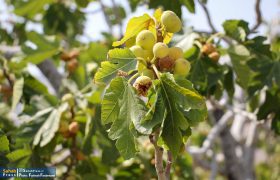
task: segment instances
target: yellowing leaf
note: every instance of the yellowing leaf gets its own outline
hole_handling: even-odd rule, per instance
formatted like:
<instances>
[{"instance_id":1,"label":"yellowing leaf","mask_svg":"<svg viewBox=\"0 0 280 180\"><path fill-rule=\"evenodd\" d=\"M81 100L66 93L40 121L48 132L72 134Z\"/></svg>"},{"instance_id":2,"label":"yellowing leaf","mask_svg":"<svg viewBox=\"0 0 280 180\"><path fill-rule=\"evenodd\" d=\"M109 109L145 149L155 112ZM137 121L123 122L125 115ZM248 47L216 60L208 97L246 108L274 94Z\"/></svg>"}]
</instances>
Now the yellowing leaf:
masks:
<instances>
[{"instance_id":1,"label":"yellowing leaf","mask_svg":"<svg viewBox=\"0 0 280 180\"><path fill-rule=\"evenodd\" d=\"M154 13L153 15L157 22L156 26L162 26L161 23L161 16L163 12L161 8L158 8ZM161 31L163 38L163 42L166 44L168 44L171 40L173 36L173 33L171 33L167 32L162 29Z\"/></svg>"},{"instance_id":2,"label":"yellowing leaf","mask_svg":"<svg viewBox=\"0 0 280 180\"><path fill-rule=\"evenodd\" d=\"M171 40L173 36L173 33L164 32L166 33L163 34L163 42L166 44L168 44Z\"/></svg>"},{"instance_id":3,"label":"yellowing leaf","mask_svg":"<svg viewBox=\"0 0 280 180\"><path fill-rule=\"evenodd\" d=\"M156 10L153 15L158 22L160 22L161 16L163 12L161 8L160 8L156 9Z\"/></svg>"},{"instance_id":4,"label":"yellowing leaf","mask_svg":"<svg viewBox=\"0 0 280 180\"><path fill-rule=\"evenodd\" d=\"M113 45L114 47L119 46L123 44L127 41L136 37L137 34L143 30L147 29L148 30L152 31L156 37L156 34L155 23L153 19L153 18L148 15L149 14L144 14L144 15L137 17L132 18L128 23L127 28L126 26L126 31L123 38L119 41L114 42Z\"/></svg>"}]
</instances>

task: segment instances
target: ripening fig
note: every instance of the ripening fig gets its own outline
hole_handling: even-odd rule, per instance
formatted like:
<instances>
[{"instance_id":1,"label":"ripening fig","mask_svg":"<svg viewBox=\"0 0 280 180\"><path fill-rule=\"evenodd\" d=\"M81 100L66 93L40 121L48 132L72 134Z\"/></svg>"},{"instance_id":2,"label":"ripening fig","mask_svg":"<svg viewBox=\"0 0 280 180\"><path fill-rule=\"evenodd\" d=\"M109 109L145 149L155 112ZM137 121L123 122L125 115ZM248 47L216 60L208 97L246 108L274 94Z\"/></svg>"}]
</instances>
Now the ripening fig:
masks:
<instances>
[{"instance_id":1,"label":"ripening fig","mask_svg":"<svg viewBox=\"0 0 280 180\"><path fill-rule=\"evenodd\" d=\"M140 46L136 45L134 46L133 46L130 48L129 48L136 57L139 57L144 58L144 48L143 50Z\"/></svg>"},{"instance_id":2,"label":"ripening fig","mask_svg":"<svg viewBox=\"0 0 280 180\"><path fill-rule=\"evenodd\" d=\"M173 69L174 61L175 60L173 60L168 56L166 56L166 57L158 59L157 63L157 67L158 67L160 71L171 71Z\"/></svg>"},{"instance_id":3,"label":"ripening fig","mask_svg":"<svg viewBox=\"0 0 280 180\"><path fill-rule=\"evenodd\" d=\"M169 48L169 57L173 60L175 61L176 60L180 58L184 58L183 57L184 54L182 49L178 47L173 47Z\"/></svg>"},{"instance_id":4,"label":"ripening fig","mask_svg":"<svg viewBox=\"0 0 280 180\"><path fill-rule=\"evenodd\" d=\"M78 122L74 121L75 122L71 122L71 123L68 127L69 132L73 134L76 134L79 130L79 126Z\"/></svg>"},{"instance_id":5,"label":"ripening fig","mask_svg":"<svg viewBox=\"0 0 280 180\"><path fill-rule=\"evenodd\" d=\"M143 48L138 45L134 45L136 46L132 46L130 49L137 58L142 58L147 61L149 61L154 57L152 57L153 55L151 51L143 49Z\"/></svg>"},{"instance_id":6,"label":"ripening fig","mask_svg":"<svg viewBox=\"0 0 280 180\"><path fill-rule=\"evenodd\" d=\"M164 26L167 32L174 33L178 32L180 31L182 27L182 23L180 19L174 12L170 11L164 11L161 17L161 22Z\"/></svg>"},{"instance_id":7,"label":"ripening fig","mask_svg":"<svg viewBox=\"0 0 280 180\"><path fill-rule=\"evenodd\" d=\"M201 51L202 53L208 55L213 52L217 50L216 49L213 44L209 43L207 43L203 45Z\"/></svg>"},{"instance_id":8,"label":"ripening fig","mask_svg":"<svg viewBox=\"0 0 280 180\"><path fill-rule=\"evenodd\" d=\"M211 53L207 56L214 62L218 62L219 58L220 58L220 54L216 51Z\"/></svg>"},{"instance_id":9,"label":"ripening fig","mask_svg":"<svg viewBox=\"0 0 280 180\"><path fill-rule=\"evenodd\" d=\"M69 52L65 52L67 51L62 52L62 54L60 56L61 60L65 61L66 62L78 57L80 53L81 52L77 49L74 49Z\"/></svg>"},{"instance_id":10,"label":"ripening fig","mask_svg":"<svg viewBox=\"0 0 280 180\"><path fill-rule=\"evenodd\" d=\"M67 62L67 68L70 73L73 73L76 69L78 67L78 63L77 59L73 58L75 59L71 59L71 60Z\"/></svg>"},{"instance_id":11,"label":"ripening fig","mask_svg":"<svg viewBox=\"0 0 280 180\"><path fill-rule=\"evenodd\" d=\"M156 38L152 32L148 30L143 30L137 35L136 40L136 45L138 45L142 47L143 49L148 50L152 50L153 47L156 42Z\"/></svg>"},{"instance_id":12,"label":"ripening fig","mask_svg":"<svg viewBox=\"0 0 280 180\"><path fill-rule=\"evenodd\" d=\"M133 85L133 87L137 90L138 94L143 96L147 96L148 91L152 84L152 81L150 77L146 76L139 76L135 81Z\"/></svg>"},{"instance_id":13,"label":"ripening fig","mask_svg":"<svg viewBox=\"0 0 280 180\"><path fill-rule=\"evenodd\" d=\"M60 59L66 62L71 60L71 58L69 54L70 53L64 52L62 52L60 56Z\"/></svg>"},{"instance_id":14,"label":"ripening fig","mask_svg":"<svg viewBox=\"0 0 280 180\"><path fill-rule=\"evenodd\" d=\"M68 93L64 95L61 100L63 101L61 102L67 102L70 106L74 106L75 102L74 96L70 93Z\"/></svg>"},{"instance_id":15,"label":"ripening fig","mask_svg":"<svg viewBox=\"0 0 280 180\"><path fill-rule=\"evenodd\" d=\"M156 58L162 58L166 57L169 53L169 49L167 45L165 43L160 42L156 43L153 47L153 53Z\"/></svg>"},{"instance_id":16,"label":"ripening fig","mask_svg":"<svg viewBox=\"0 0 280 180\"><path fill-rule=\"evenodd\" d=\"M175 62L174 69L174 74L183 76L187 76L190 70L190 66L191 68L190 62L183 58L179 58L181 59L177 59Z\"/></svg>"},{"instance_id":17,"label":"ripening fig","mask_svg":"<svg viewBox=\"0 0 280 180\"><path fill-rule=\"evenodd\" d=\"M146 76L152 79L156 78L155 77L154 71L150 69L145 68L142 72L141 74L142 76Z\"/></svg>"}]
</instances>

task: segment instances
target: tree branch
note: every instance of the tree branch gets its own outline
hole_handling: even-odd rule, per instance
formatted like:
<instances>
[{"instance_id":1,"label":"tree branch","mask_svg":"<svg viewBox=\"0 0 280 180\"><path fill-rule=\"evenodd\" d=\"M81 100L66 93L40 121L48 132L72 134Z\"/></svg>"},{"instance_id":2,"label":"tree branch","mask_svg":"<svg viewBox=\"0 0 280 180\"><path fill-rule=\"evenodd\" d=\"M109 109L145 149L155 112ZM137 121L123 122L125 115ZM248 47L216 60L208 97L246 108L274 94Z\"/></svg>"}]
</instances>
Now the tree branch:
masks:
<instances>
[{"instance_id":1,"label":"tree branch","mask_svg":"<svg viewBox=\"0 0 280 180\"><path fill-rule=\"evenodd\" d=\"M213 150L213 153L211 165L211 174L209 179L211 180L215 180L217 175L218 169L216 158L216 154Z\"/></svg>"},{"instance_id":2,"label":"tree branch","mask_svg":"<svg viewBox=\"0 0 280 180\"><path fill-rule=\"evenodd\" d=\"M170 178L170 174L171 168L173 161L172 163L173 160L172 155L170 151L168 151L167 154L167 164L165 170L165 174L166 180L169 180Z\"/></svg>"},{"instance_id":3,"label":"tree branch","mask_svg":"<svg viewBox=\"0 0 280 180\"><path fill-rule=\"evenodd\" d=\"M251 32L253 32L261 25L262 21L262 14L260 8L260 6L261 0L256 0L255 7L256 19L256 23L250 31Z\"/></svg>"},{"instance_id":4,"label":"tree branch","mask_svg":"<svg viewBox=\"0 0 280 180\"><path fill-rule=\"evenodd\" d=\"M187 151L191 154L193 155L197 155L206 153L207 150L210 149L210 148L214 141L221 131L225 128L227 123L233 116L234 115L232 111L229 110L224 114L211 130L207 137L204 141L202 147L198 148L200 147L193 146L187 147Z\"/></svg>"},{"instance_id":5,"label":"tree branch","mask_svg":"<svg viewBox=\"0 0 280 180\"><path fill-rule=\"evenodd\" d=\"M154 146L155 150L155 166L158 178L158 180L165 180L164 172L163 161L163 149L157 145L157 141L159 136L159 132L161 131L157 130L153 135L151 133L150 137L149 135L150 141Z\"/></svg>"},{"instance_id":6,"label":"tree branch","mask_svg":"<svg viewBox=\"0 0 280 180\"><path fill-rule=\"evenodd\" d=\"M216 33L217 31L213 24L209 11L205 4L203 3L199 0L198 1L199 5L200 4L206 15L208 23L212 31L212 33Z\"/></svg>"},{"instance_id":7,"label":"tree branch","mask_svg":"<svg viewBox=\"0 0 280 180\"><path fill-rule=\"evenodd\" d=\"M194 155L193 158L194 164L203 168L203 169L210 170L212 169L211 164L209 162L205 161L200 157L196 155ZM225 169L221 168L220 168L216 170L218 171L218 173L222 175L225 175Z\"/></svg>"},{"instance_id":8,"label":"tree branch","mask_svg":"<svg viewBox=\"0 0 280 180\"><path fill-rule=\"evenodd\" d=\"M236 154L236 150L237 144L232 135L230 132L230 130L227 126L226 128L222 130L220 134L222 149L224 154L225 160L225 164L226 174L228 178L228 179L237 180L242 180L244 176L244 172L242 164L239 161L239 159L237 155Z\"/></svg>"}]
</instances>

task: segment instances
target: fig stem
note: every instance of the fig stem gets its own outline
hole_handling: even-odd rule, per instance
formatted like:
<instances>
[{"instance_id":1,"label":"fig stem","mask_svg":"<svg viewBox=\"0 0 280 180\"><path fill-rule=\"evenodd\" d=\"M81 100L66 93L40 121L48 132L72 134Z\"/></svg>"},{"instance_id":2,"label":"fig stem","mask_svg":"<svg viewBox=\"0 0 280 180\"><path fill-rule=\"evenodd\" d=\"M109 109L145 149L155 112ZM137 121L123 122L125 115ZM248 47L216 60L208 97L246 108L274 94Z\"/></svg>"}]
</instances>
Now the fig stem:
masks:
<instances>
[{"instance_id":1,"label":"fig stem","mask_svg":"<svg viewBox=\"0 0 280 180\"><path fill-rule=\"evenodd\" d=\"M156 60L156 57L153 57L152 61L151 59L151 64L154 64Z\"/></svg>"},{"instance_id":2,"label":"fig stem","mask_svg":"<svg viewBox=\"0 0 280 180\"><path fill-rule=\"evenodd\" d=\"M158 70L155 65L156 64L152 64L152 67L155 72L156 75L159 80L160 78L160 76Z\"/></svg>"},{"instance_id":3,"label":"fig stem","mask_svg":"<svg viewBox=\"0 0 280 180\"><path fill-rule=\"evenodd\" d=\"M211 43L214 38L219 37L224 37L225 36L224 33L220 32L216 33L212 35L207 39L206 43Z\"/></svg>"},{"instance_id":4,"label":"fig stem","mask_svg":"<svg viewBox=\"0 0 280 180\"><path fill-rule=\"evenodd\" d=\"M130 82L137 77L138 75L139 77L139 73L138 72L131 77L130 78L128 81L128 83L132 83Z\"/></svg>"}]
</instances>

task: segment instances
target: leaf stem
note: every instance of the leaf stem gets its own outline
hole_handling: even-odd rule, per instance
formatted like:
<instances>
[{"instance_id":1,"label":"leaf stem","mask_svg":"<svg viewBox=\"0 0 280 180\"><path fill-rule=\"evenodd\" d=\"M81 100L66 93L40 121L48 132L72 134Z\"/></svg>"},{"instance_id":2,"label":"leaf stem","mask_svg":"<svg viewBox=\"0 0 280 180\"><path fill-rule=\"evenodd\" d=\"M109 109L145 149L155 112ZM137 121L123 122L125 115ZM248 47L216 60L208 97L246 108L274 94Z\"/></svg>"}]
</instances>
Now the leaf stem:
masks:
<instances>
[{"instance_id":1,"label":"leaf stem","mask_svg":"<svg viewBox=\"0 0 280 180\"><path fill-rule=\"evenodd\" d=\"M216 33L210 36L211 37L207 39L206 43L211 43L212 40L217 37L223 37L224 35L225 34L221 32L217 32L219 33Z\"/></svg>"},{"instance_id":2,"label":"leaf stem","mask_svg":"<svg viewBox=\"0 0 280 180\"><path fill-rule=\"evenodd\" d=\"M80 93L81 92L82 94L88 91L92 86L92 84L90 83L87 85L82 89L81 89Z\"/></svg>"}]
</instances>

